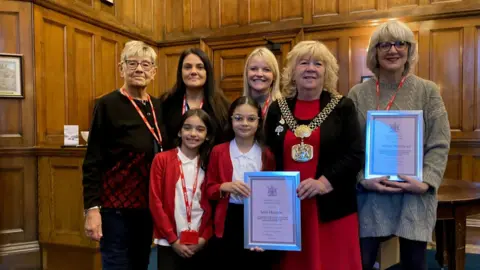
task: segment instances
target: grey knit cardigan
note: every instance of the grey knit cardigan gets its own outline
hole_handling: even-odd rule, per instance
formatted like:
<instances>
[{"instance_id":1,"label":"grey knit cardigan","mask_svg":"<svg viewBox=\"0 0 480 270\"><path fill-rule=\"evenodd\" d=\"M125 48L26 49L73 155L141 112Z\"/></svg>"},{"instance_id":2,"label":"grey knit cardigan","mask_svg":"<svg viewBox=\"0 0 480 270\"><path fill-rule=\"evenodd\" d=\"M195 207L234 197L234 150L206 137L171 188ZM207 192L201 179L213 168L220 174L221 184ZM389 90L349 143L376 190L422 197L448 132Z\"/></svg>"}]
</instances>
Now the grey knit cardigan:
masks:
<instances>
[{"instance_id":1,"label":"grey knit cardigan","mask_svg":"<svg viewBox=\"0 0 480 270\"><path fill-rule=\"evenodd\" d=\"M430 189L422 195L407 193L400 193L394 194L374 192L360 189L357 195L359 215L360 237L378 237L394 235L412 240L423 241L431 241L432 235L436 220L437 202L437 191L442 181L447 162L451 139L449 122L447 112L438 87L435 83L410 74L405 81L403 86L398 91L391 110L423 110L424 116L424 152L423 181L429 185ZM363 136L365 136L366 115L368 110L375 110L377 106L376 85L376 79L371 79L353 87L348 95L354 102L356 106ZM384 109L397 89L398 85L380 83L380 108ZM359 181L364 178L363 169L358 176Z\"/></svg>"}]
</instances>

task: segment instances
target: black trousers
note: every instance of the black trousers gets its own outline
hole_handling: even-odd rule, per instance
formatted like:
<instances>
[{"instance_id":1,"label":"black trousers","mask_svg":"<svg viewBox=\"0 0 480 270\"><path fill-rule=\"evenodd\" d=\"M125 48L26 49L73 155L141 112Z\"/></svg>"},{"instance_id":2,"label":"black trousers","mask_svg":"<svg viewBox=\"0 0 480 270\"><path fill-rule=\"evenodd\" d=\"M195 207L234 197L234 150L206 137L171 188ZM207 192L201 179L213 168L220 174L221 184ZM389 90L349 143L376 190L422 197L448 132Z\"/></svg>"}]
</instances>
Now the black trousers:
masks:
<instances>
[{"instance_id":1,"label":"black trousers","mask_svg":"<svg viewBox=\"0 0 480 270\"><path fill-rule=\"evenodd\" d=\"M410 240L404 238L400 238L400 260L401 268L405 270L427 270L426 256L426 252L427 242L418 241ZM360 241L361 248L362 264L363 270L372 270L376 260L380 243L384 241L389 239L391 237L369 237L365 238L361 238Z\"/></svg>"},{"instance_id":2,"label":"black trousers","mask_svg":"<svg viewBox=\"0 0 480 270\"><path fill-rule=\"evenodd\" d=\"M212 255L210 260L211 262L207 267L220 270L228 269L231 270L267 270L272 269L272 264L278 254L274 251L255 252L244 248L244 220L243 205L230 203L228 207L223 237L219 239L214 237L211 242L212 244Z\"/></svg>"},{"instance_id":3,"label":"black trousers","mask_svg":"<svg viewBox=\"0 0 480 270\"><path fill-rule=\"evenodd\" d=\"M184 258L178 255L171 246L157 246L157 270L180 270L203 269L208 269L207 262L206 254L208 246L207 244L203 249L194 254L191 258Z\"/></svg>"},{"instance_id":4,"label":"black trousers","mask_svg":"<svg viewBox=\"0 0 480 270\"><path fill-rule=\"evenodd\" d=\"M103 208L101 211L103 236L100 241L100 248L102 260L102 270L148 270L153 232L153 225L149 209L107 209Z\"/></svg>"}]
</instances>

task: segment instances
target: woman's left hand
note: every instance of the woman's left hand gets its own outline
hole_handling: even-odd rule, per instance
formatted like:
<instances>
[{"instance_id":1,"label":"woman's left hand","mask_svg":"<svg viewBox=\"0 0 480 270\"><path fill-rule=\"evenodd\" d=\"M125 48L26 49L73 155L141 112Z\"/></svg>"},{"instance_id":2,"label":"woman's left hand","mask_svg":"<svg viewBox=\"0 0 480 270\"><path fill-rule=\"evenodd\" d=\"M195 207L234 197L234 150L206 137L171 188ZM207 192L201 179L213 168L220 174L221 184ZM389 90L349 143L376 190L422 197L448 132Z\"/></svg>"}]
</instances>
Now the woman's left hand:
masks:
<instances>
[{"instance_id":1,"label":"woman's left hand","mask_svg":"<svg viewBox=\"0 0 480 270\"><path fill-rule=\"evenodd\" d=\"M329 181L323 176L322 176L317 180L318 179L309 178L303 181L301 181L297 189L297 193L298 197L302 200L307 198L311 198L317 195L322 195L331 192L333 189Z\"/></svg>"},{"instance_id":2,"label":"woman's left hand","mask_svg":"<svg viewBox=\"0 0 480 270\"><path fill-rule=\"evenodd\" d=\"M429 185L423 182L421 182L415 179L408 176L400 175L398 177L406 182L387 181L389 180L383 182L386 186L400 188L405 191L417 194L422 194L426 192L429 188Z\"/></svg>"}]
</instances>

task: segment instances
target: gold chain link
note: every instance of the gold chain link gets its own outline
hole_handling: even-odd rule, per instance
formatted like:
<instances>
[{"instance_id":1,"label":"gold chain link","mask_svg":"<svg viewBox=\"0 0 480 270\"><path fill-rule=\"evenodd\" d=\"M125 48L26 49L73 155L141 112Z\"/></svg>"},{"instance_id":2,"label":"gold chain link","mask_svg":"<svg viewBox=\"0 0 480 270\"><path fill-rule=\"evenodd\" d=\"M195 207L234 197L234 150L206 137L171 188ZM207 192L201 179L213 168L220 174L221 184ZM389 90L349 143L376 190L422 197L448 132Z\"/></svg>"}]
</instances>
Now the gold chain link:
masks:
<instances>
[{"instance_id":1,"label":"gold chain link","mask_svg":"<svg viewBox=\"0 0 480 270\"><path fill-rule=\"evenodd\" d=\"M312 132L324 122L324 121L333 110L339 102L342 96L340 95L331 94L331 100L321 112L310 122L308 126ZM280 98L278 102L282 115L285 121L294 134L296 129L298 125L289 108L285 98Z\"/></svg>"}]
</instances>

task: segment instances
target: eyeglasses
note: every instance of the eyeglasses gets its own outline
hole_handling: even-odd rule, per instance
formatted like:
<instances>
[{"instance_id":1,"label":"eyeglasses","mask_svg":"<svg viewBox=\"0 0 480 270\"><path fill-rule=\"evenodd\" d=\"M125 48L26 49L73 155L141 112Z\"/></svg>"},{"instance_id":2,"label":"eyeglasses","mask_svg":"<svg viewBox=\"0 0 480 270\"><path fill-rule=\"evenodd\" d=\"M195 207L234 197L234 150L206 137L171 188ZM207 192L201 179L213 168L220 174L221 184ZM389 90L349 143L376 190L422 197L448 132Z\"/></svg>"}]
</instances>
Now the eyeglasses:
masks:
<instances>
[{"instance_id":1,"label":"eyeglasses","mask_svg":"<svg viewBox=\"0 0 480 270\"><path fill-rule=\"evenodd\" d=\"M238 122L244 122L245 118L247 121L247 122L252 123L256 122L259 118L258 116L251 115L246 117L242 115L233 115L232 118L233 121Z\"/></svg>"},{"instance_id":2,"label":"eyeglasses","mask_svg":"<svg viewBox=\"0 0 480 270\"><path fill-rule=\"evenodd\" d=\"M154 65L152 62L147 61L143 61L139 62L135 60L125 60L126 65L129 70L133 70L137 69L138 65L141 65L143 70L146 71L148 71L152 69Z\"/></svg>"},{"instance_id":3,"label":"eyeglasses","mask_svg":"<svg viewBox=\"0 0 480 270\"><path fill-rule=\"evenodd\" d=\"M405 50L406 49L410 46L410 43L405 41L397 41L393 42L381 42L376 45L377 48L381 51L386 52L390 50L392 46L395 46L396 50L401 51Z\"/></svg>"}]
</instances>

